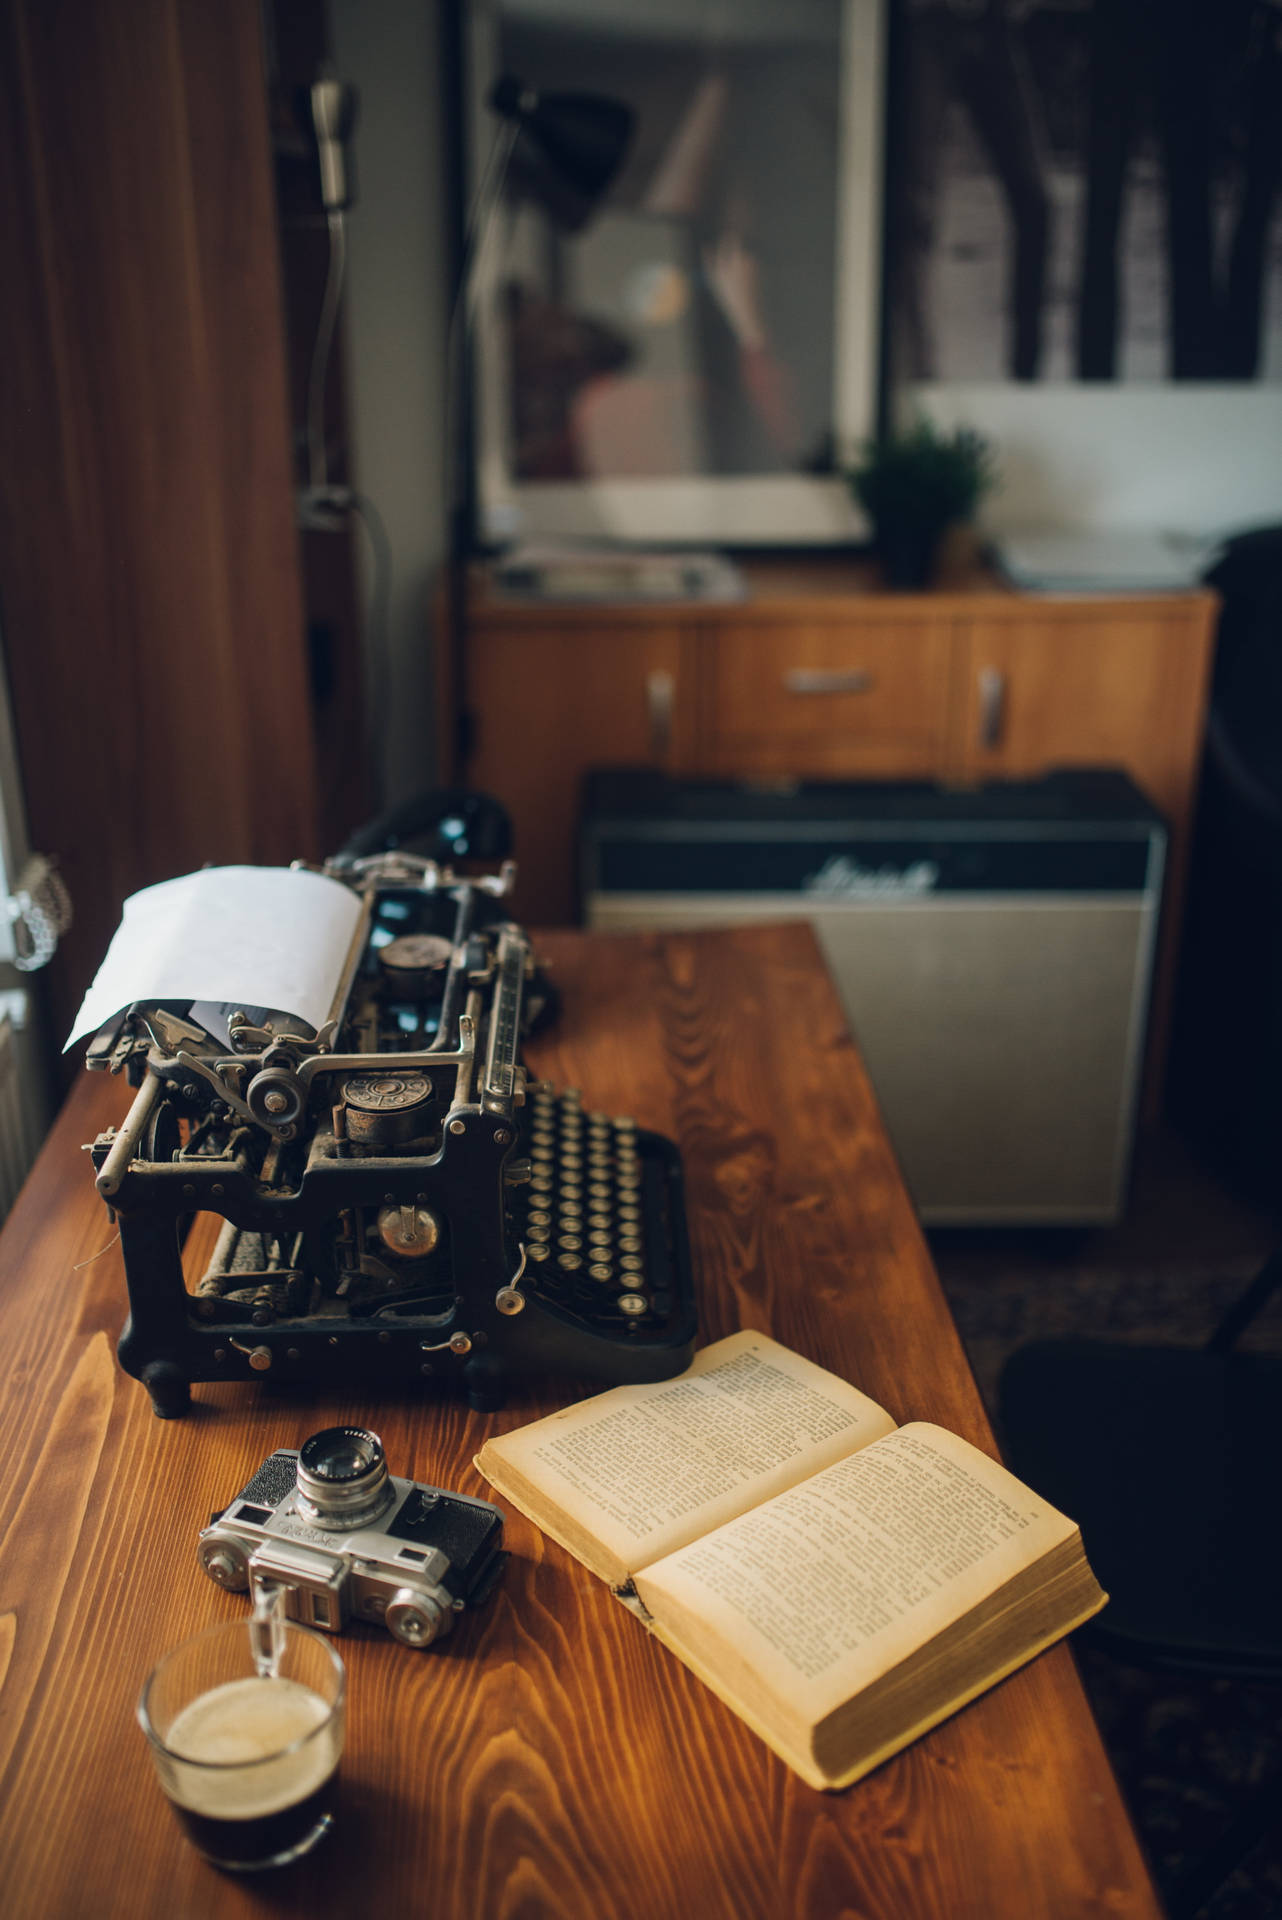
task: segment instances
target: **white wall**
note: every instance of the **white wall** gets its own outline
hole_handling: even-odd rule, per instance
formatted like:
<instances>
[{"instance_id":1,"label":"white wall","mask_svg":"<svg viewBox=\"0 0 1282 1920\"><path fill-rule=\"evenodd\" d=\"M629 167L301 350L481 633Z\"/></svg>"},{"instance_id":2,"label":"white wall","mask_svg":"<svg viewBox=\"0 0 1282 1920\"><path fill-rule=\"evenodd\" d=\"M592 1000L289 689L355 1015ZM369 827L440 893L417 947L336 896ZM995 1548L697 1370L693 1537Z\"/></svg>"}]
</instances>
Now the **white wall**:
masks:
<instances>
[{"instance_id":1,"label":"white wall","mask_svg":"<svg viewBox=\"0 0 1282 1920\"><path fill-rule=\"evenodd\" d=\"M383 715L382 785L388 805L435 782L432 593L446 546L444 385L450 280L442 127L442 82L440 0L331 0L336 77L358 88L359 111L353 139L358 200L348 215L348 264L345 310L353 468L357 488L372 500L386 528L391 550L391 581L385 662L367 656L370 713Z\"/></svg>"},{"instance_id":2,"label":"white wall","mask_svg":"<svg viewBox=\"0 0 1282 1920\"><path fill-rule=\"evenodd\" d=\"M923 385L904 396L904 410L921 409L943 426L970 424L993 439L999 459L1002 483L983 511L984 525L994 532L1034 528L1145 530L1203 536L1233 532L1255 524L1282 522L1282 387L1275 385L1004 385Z\"/></svg>"}]
</instances>

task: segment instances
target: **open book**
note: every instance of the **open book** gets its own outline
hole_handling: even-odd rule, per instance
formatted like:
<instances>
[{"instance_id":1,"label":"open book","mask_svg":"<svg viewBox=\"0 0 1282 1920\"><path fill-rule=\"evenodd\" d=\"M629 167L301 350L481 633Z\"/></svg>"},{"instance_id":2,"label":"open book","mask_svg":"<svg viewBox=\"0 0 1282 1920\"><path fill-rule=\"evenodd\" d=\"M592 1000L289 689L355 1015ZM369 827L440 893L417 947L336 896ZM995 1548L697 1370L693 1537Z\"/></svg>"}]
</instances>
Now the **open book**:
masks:
<instances>
[{"instance_id":1,"label":"open book","mask_svg":"<svg viewBox=\"0 0 1282 1920\"><path fill-rule=\"evenodd\" d=\"M613 1587L649 1628L811 1785L845 1787L1100 1609L1106 1598L1089 1570L1078 1529L1001 1467L957 1436L927 1423L901 1427L854 1387L761 1334L743 1331L700 1351L686 1374L661 1383L618 1388L485 1443L476 1465L500 1493Z\"/></svg>"}]
</instances>

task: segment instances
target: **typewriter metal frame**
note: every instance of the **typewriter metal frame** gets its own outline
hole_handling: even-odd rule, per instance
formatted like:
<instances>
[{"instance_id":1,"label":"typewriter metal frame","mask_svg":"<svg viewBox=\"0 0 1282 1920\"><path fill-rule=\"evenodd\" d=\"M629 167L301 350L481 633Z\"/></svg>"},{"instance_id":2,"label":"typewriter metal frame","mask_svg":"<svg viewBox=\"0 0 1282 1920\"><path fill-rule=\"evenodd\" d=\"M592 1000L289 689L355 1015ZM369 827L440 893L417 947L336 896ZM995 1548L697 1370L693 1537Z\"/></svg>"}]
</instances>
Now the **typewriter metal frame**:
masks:
<instances>
[{"instance_id":1,"label":"typewriter metal frame","mask_svg":"<svg viewBox=\"0 0 1282 1920\"><path fill-rule=\"evenodd\" d=\"M329 1017L314 1035L302 1022L234 1009L224 1047L174 1005L132 1007L90 1045L87 1066L127 1074L139 1091L124 1122L92 1143L98 1188L119 1223L131 1310L117 1346L122 1367L145 1385L161 1418L184 1413L193 1381L268 1379L343 1386L360 1381L459 1387L479 1409L496 1408L517 1375L558 1375L614 1382L660 1380L684 1369L693 1351L695 1320L679 1155L667 1139L583 1110L577 1095L528 1084L519 1053L533 963L528 937L502 911L514 870L469 879L406 852L328 862L323 871L359 893L362 912ZM224 1218L213 1260L190 1291L182 1245L191 1217L205 1211ZM583 1172L595 1171L591 1204L595 1242L581 1236ZM387 978L393 949L411 962Z\"/></svg>"}]
</instances>

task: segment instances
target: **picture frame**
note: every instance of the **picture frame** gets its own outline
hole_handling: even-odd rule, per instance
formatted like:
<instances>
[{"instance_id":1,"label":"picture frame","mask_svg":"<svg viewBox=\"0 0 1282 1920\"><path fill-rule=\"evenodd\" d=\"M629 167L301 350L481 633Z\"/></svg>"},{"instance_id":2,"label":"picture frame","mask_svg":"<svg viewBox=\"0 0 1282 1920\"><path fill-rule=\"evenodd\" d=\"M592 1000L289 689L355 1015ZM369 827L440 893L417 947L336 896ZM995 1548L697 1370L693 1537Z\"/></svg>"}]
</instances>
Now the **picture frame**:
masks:
<instances>
[{"instance_id":1,"label":"picture frame","mask_svg":"<svg viewBox=\"0 0 1282 1920\"><path fill-rule=\"evenodd\" d=\"M483 181L496 130L485 100L500 71L536 88L609 92L638 112L634 149L619 179L580 231L565 235L527 193L516 152L492 214L477 206L467 302L471 318L473 538L482 549L565 539L662 546L813 547L850 545L867 533L842 473L878 426L886 0L746 0L715 40L699 6L640 0L603 12L578 0L473 0L464 19L466 142L470 182Z\"/></svg>"}]
</instances>

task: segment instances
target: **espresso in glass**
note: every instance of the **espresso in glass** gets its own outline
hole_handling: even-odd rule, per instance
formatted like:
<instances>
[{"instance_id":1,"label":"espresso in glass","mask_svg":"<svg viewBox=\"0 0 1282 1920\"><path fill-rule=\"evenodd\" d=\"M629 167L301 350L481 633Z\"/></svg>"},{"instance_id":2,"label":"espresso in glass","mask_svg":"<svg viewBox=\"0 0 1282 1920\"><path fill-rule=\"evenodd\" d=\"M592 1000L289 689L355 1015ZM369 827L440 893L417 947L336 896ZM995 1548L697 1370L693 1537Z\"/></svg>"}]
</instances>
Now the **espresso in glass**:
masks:
<instances>
[{"instance_id":1,"label":"espresso in glass","mask_svg":"<svg viewBox=\"0 0 1282 1920\"><path fill-rule=\"evenodd\" d=\"M227 1870L244 1871L283 1865L310 1850L332 1825L334 1790L343 1737L342 1663L329 1644L305 1629L286 1623L279 1672L272 1678L257 1671L246 1621L212 1629L160 1661L144 1689L138 1712L160 1780L188 1837L205 1857Z\"/></svg>"}]
</instances>

